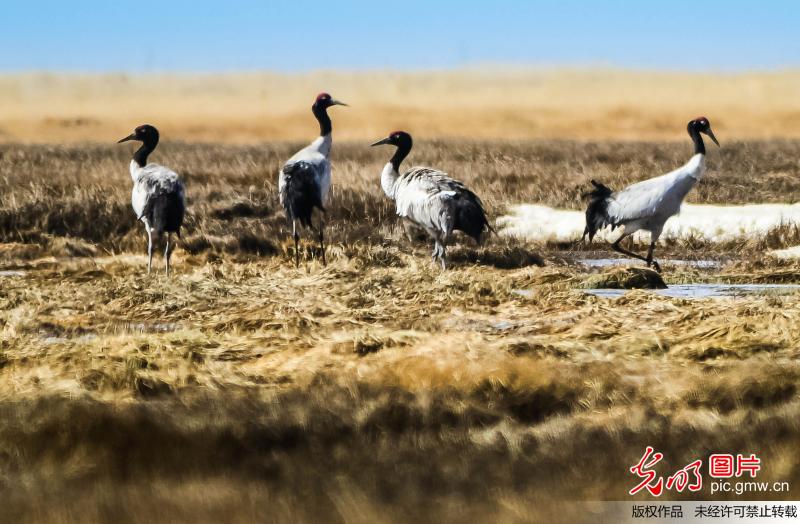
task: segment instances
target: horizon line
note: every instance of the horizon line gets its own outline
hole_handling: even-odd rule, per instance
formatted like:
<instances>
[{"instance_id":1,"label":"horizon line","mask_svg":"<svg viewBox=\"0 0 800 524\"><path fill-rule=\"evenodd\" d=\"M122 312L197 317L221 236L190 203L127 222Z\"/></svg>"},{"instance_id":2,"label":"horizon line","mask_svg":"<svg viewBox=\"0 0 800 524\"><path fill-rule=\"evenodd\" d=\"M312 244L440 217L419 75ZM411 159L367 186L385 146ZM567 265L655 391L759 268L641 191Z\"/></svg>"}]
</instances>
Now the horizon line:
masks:
<instances>
[{"instance_id":1,"label":"horizon line","mask_svg":"<svg viewBox=\"0 0 800 524\"><path fill-rule=\"evenodd\" d=\"M209 70L171 69L121 69L117 70L73 69L0 69L0 77L17 76L45 76L49 75L68 76L146 76L165 75L190 76L256 75L302 76L320 74L358 74L381 73L404 74L457 73L480 73L484 72L497 73L547 73L570 72L577 73L594 72L703 75L719 75L730 76L750 74L778 74L791 73L800 71L800 64L776 66L732 68L728 67L712 68L645 67L595 63L577 64L529 64L489 62L463 65L434 67L349 67L315 68L294 70L277 68L240 68Z\"/></svg>"}]
</instances>

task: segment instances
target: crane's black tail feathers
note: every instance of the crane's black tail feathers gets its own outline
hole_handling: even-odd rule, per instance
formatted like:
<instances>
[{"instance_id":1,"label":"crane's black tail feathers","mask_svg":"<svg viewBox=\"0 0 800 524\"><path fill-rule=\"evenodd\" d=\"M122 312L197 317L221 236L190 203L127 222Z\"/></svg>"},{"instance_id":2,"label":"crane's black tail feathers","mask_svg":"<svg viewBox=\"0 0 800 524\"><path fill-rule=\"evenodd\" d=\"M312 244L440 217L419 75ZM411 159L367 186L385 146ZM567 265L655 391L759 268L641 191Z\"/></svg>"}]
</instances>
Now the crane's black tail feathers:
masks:
<instances>
[{"instance_id":1,"label":"crane's black tail feathers","mask_svg":"<svg viewBox=\"0 0 800 524\"><path fill-rule=\"evenodd\" d=\"M462 231L479 243L485 230L492 232L496 232L489 223L481 201L474 193L467 191L458 196L455 200L455 217L453 229Z\"/></svg>"},{"instance_id":2,"label":"crane's black tail feathers","mask_svg":"<svg viewBox=\"0 0 800 524\"><path fill-rule=\"evenodd\" d=\"M590 200L586 210L586 225L583 236L584 239L588 234L589 242L592 241L597 231L610 224L614 226L609 219L608 214L608 201L613 192L610 188L594 180L590 180L595 189L582 195L583 198Z\"/></svg>"},{"instance_id":3,"label":"crane's black tail feathers","mask_svg":"<svg viewBox=\"0 0 800 524\"><path fill-rule=\"evenodd\" d=\"M181 193L174 191L162 193L154 196L152 203L150 220L154 230L160 235L166 232L174 232L180 239L180 229L183 222L185 210L185 206Z\"/></svg>"},{"instance_id":4,"label":"crane's black tail feathers","mask_svg":"<svg viewBox=\"0 0 800 524\"><path fill-rule=\"evenodd\" d=\"M316 180L315 172L313 167L309 162L300 161L282 167L285 180L282 197L283 206L289 221L298 220L306 227L311 227L312 212L315 207L325 212L321 199L321 192Z\"/></svg>"}]
</instances>

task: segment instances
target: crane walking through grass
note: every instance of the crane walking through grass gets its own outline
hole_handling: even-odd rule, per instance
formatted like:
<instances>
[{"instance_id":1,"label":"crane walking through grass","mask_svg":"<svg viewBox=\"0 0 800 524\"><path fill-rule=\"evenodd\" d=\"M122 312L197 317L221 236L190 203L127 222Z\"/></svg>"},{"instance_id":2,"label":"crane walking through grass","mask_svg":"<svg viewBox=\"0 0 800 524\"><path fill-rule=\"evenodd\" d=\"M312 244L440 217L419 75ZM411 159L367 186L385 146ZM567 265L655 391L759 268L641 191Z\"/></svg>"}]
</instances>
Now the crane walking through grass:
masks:
<instances>
[{"instance_id":1,"label":"crane walking through grass","mask_svg":"<svg viewBox=\"0 0 800 524\"><path fill-rule=\"evenodd\" d=\"M446 269L446 247L454 230L462 231L479 243L484 232L492 229L488 221L480 198L460 182L450 177L444 172L426 167L413 167L401 175L399 171L400 165L412 149L413 141L408 133L401 131L395 131L386 138L372 144L372 146L388 144L397 148L393 156L383 169L381 176L381 185L386 195L395 202L397 215L410 220L427 231L434 240L435 244L432 256L434 262L438 259L443 269Z\"/></svg>"},{"instance_id":2,"label":"crane walking through grass","mask_svg":"<svg viewBox=\"0 0 800 524\"><path fill-rule=\"evenodd\" d=\"M151 271L153 255L153 232L158 240L167 232L166 245L164 253L166 275L170 273L170 258L172 253L171 236L174 232L180 239L180 229L183 222L185 210L185 187L177 174L168 168L154 163L147 164L147 158L155 149L159 141L159 133L155 127L145 124L136 128L132 134L118 141L120 143L132 140L142 142L142 146L134 153L130 166L130 173L134 183L131 202L137 219L143 222L148 238L148 275Z\"/></svg>"},{"instance_id":3,"label":"crane walking through grass","mask_svg":"<svg viewBox=\"0 0 800 524\"><path fill-rule=\"evenodd\" d=\"M718 142L711 129L709 120L702 116L688 122L687 129L694 144L694 154L686 164L670 173L631 185L617 192L592 179L594 189L585 195L590 200L586 212L586 224L584 235L591 242L598 230L610 225L612 230L619 226L624 228L622 235L612 244L612 248L619 253L645 261L648 267L652 266L660 273L660 265L653 259L653 252L667 220L678 213L684 198L705 173L705 146L701 133L706 134L719 147ZM646 256L639 255L620 246L620 241L640 230L650 231L650 244Z\"/></svg>"},{"instance_id":4,"label":"crane walking through grass","mask_svg":"<svg viewBox=\"0 0 800 524\"><path fill-rule=\"evenodd\" d=\"M331 165L329 158L332 142L332 123L327 111L329 107L336 105L348 106L325 93L318 95L312 107L312 112L318 121L320 128L320 136L309 145L299 151L283 165L278 178L279 199L292 226L292 231L295 247L295 264L299 267L299 234L297 226L298 221L304 226L312 229L312 214L315 207L322 212L326 211L324 207L331 184ZM323 265L326 263L324 240L324 220L320 215L318 233Z\"/></svg>"}]
</instances>

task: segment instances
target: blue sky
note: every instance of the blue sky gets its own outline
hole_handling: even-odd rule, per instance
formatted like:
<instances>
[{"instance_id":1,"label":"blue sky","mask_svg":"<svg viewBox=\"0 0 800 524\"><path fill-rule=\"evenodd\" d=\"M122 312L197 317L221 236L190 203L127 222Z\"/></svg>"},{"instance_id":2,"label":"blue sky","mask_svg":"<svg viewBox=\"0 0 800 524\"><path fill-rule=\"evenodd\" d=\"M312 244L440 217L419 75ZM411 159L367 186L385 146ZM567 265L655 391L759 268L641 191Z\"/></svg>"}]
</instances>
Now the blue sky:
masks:
<instances>
[{"instance_id":1,"label":"blue sky","mask_svg":"<svg viewBox=\"0 0 800 524\"><path fill-rule=\"evenodd\" d=\"M681 70L740 70L800 67L800 3L791 1L692 0L516 1L503 0L425 1L412 0L328 1L187 1L13 0L3 2L0 30L0 71L56 70L61 71L189 71L270 70L291 71L336 68L360 69L389 68L410 69L452 67L480 64L559 65L606 65L634 68L665 68Z\"/></svg>"}]
</instances>

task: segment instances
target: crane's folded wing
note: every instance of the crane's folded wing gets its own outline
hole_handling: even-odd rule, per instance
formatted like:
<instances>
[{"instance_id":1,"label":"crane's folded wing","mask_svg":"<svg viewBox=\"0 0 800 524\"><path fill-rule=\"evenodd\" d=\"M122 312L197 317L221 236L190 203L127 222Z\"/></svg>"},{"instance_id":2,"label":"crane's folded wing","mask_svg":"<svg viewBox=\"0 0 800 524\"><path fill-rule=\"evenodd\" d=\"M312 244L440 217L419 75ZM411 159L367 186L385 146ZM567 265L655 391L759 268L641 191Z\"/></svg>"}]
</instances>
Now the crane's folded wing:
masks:
<instances>
[{"instance_id":1,"label":"crane's folded wing","mask_svg":"<svg viewBox=\"0 0 800 524\"><path fill-rule=\"evenodd\" d=\"M153 203L159 196L174 194L182 203L185 198L185 192L183 184L175 172L164 166L156 164L149 164L144 167L134 187L132 198L132 204L138 220L150 214Z\"/></svg>"}]
</instances>

